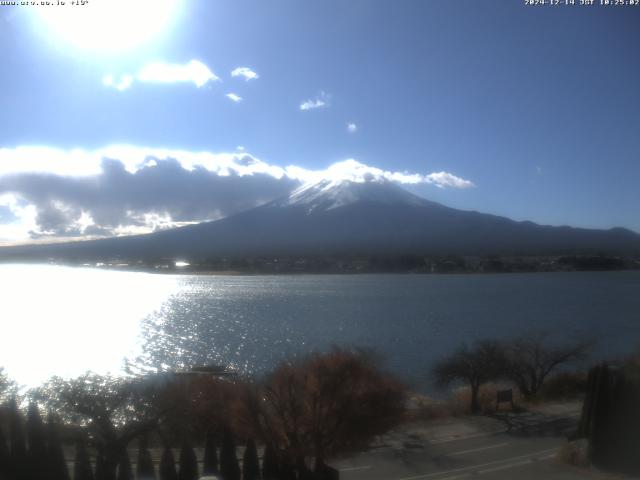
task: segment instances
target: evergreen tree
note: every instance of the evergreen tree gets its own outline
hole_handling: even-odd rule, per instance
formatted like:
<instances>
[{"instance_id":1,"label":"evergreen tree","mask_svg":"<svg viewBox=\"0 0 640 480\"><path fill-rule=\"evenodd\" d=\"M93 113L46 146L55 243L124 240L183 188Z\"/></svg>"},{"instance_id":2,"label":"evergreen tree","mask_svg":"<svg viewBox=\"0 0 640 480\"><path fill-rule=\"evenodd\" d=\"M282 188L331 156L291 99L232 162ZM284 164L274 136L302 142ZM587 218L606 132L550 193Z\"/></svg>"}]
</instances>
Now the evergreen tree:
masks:
<instances>
[{"instance_id":1,"label":"evergreen tree","mask_svg":"<svg viewBox=\"0 0 640 480\"><path fill-rule=\"evenodd\" d=\"M304 464L297 467L298 476L297 479L300 480L315 480L319 476L315 473Z\"/></svg>"},{"instance_id":2,"label":"evergreen tree","mask_svg":"<svg viewBox=\"0 0 640 480\"><path fill-rule=\"evenodd\" d=\"M106 469L106 461L102 451L99 449L96 454L95 465L95 480L107 480Z\"/></svg>"},{"instance_id":3,"label":"evergreen tree","mask_svg":"<svg viewBox=\"0 0 640 480\"><path fill-rule=\"evenodd\" d=\"M26 426L27 428L28 452L28 474L30 479L37 480L46 479L50 471L48 467L48 457L46 436L45 427L40 414L37 404L33 403L29 403Z\"/></svg>"},{"instance_id":4,"label":"evergreen tree","mask_svg":"<svg viewBox=\"0 0 640 480\"><path fill-rule=\"evenodd\" d=\"M214 475L219 473L218 457L217 454L215 436L213 431L209 430L206 435L204 455L203 475Z\"/></svg>"},{"instance_id":5,"label":"evergreen tree","mask_svg":"<svg viewBox=\"0 0 640 480\"><path fill-rule=\"evenodd\" d=\"M0 479L5 479L9 477L10 471L10 454L2 428L0 428Z\"/></svg>"},{"instance_id":6,"label":"evergreen tree","mask_svg":"<svg viewBox=\"0 0 640 480\"><path fill-rule=\"evenodd\" d=\"M281 456L279 480L297 480L294 463L288 454L284 453Z\"/></svg>"},{"instance_id":7,"label":"evergreen tree","mask_svg":"<svg viewBox=\"0 0 640 480\"><path fill-rule=\"evenodd\" d=\"M246 446L243 457L243 463L242 476L243 480L260 480L260 469L258 456L256 447L255 442L251 439L249 439Z\"/></svg>"},{"instance_id":8,"label":"evergreen tree","mask_svg":"<svg viewBox=\"0 0 640 480\"><path fill-rule=\"evenodd\" d=\"M103 451L99 450L97 455L95 469L95 480L116 480L116 473L115 468L117 465L112 466L107 460L105 453Z\"/></svg>"},{"instance_id":9,"label":"evergreen tree","mask_svg":"<svg viewBox=\"0 0 640 480\"><path fill-rule=\"evenodd\" d=\"M83 441L78 441L76 445L74 468L74 480L94 480L94 476L89 456L85 445Z\"/></svg>"},{"instance_id":10,"label":"evergreen tree","mask_svg":"<svg viewBox=\"0 0 640 480\"><path fill-rule=\"evenodd\" d=\"M16 399L14 397L9 403L9 439L10 461L9 469L11 477L16 480L28 480L28 459L26 447L26 441L22 422L22 418L17 405Z\"/></svg>"},{"instance_id":11,"label":"evergreen tree","mask_svg":"<svg viewBox=\"0 0 640 480\"><path fill-rule=\"evenodd\" d=\"M134 480L133 471L130 459L127 450L125 449L122 455L118 465L117 480Z\"/></svg>"},{"instance_id":12,"label":"evergreen tree","mask_svg":"<svg viewBox=\"0 0 640 480\"><path fill-rule=\"evenodd\" d=\"M276 450L270 445L266 445L263 455L262 470L264 480L279 480L280 476L279 462L277 457Z\"/></svg>"},{"instance_id":13,"label":"evergreen tree","mask_svg":"<svg viewBox=\"0 0 640 480\"><path fill-rule=\"evenodd\" d=\"M139 442L137 470L137 480L156 480L155 470L151 454L147 447L147 440L145 436L142 436Z\"/></svg>"},{"instance_id":14,"label":"evergreen tree","mask_svg":"<svg viewBox=\"0 0 640 480\"><path fill-rule=\"evenodd\" d=\"M178 476L175 465L175 459L172 451L170 447L166 447L162 455L161 459L159 472L160 480L178 480Z\"/></svg>"},{"instance_id":15,"label":"evergreen tree","mask_svg":"<svg viewBox=\"0 0 640 480\"><path fill-rule=\"evenodd\" d=\"M49 474L50 480L70 480L70 477L64 454L63 448L58 435L57 426L55 422L53 413L51 411L48 415L47 426L47 451Z\"/></svg>"},{"instance_id":16,"label":"evergreen tree","mask_svg":"<svg viewBox=\"0 0 640 480\"><path fill-rule=\"evenodd\" d=\"M179 461L180 468L179 466L178 480L198 480L198 470L197 459L194 451L187 440L185 439L182 446Z\"/></svg>"},{"instance_id":17,"label":"evergreen tree","mask_svg":"<svg viewBox=\"0 0 640 480\"><path fill-rule=\"evenodd\" d=\"M236 453L236 449L232 433L230 429L225 427L223 435L223 439L220 456L220 473L224 480L240 480L240 470Z\"/></svg>"}]
</instances>

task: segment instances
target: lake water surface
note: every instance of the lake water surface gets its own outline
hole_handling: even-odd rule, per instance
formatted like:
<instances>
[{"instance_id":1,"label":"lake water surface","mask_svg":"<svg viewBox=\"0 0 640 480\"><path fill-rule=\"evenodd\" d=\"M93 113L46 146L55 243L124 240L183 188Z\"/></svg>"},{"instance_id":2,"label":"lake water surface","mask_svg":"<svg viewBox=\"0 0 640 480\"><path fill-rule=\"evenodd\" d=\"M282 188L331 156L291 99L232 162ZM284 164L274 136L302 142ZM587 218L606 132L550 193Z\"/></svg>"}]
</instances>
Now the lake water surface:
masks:
<instances>
[{"instance_id":1,"label":"lake water surface","mask_svg":"<svg viewBox=\"0 0 640 480\"><path fill-rule=\"evenodd\" d=\"M588 336L598 338L597 358L625 354L640 345L640 272L510 274L496 275L345 275L221 276L162 275L47 266L0 265L0 365L23 384L34 385L53 375L74 376L87 370L121 372L124 358L141 360L146 366L165 367L216 362L232 365L245 372L262 372L286 357L338 344L372 347L382 354L389 368L412 382L416 388L426 388L428 370L433 361L465 341L486 337L501 337L543 330L554 332L566 340Z\"/></svg>"}]
</instances>

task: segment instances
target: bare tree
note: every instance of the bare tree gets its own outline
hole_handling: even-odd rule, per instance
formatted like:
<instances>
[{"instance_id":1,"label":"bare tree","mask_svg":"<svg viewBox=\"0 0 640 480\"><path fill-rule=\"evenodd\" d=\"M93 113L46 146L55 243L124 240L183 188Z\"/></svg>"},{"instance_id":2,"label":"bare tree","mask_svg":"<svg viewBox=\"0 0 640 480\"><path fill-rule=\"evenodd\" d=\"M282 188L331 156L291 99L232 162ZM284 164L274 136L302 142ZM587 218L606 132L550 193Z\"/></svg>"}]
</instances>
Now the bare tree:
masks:
<instances>
[{"instance_id":1,"label":"bare tree","mask_svg":"<svg viewBox=\"0 0 640 480\"><path fill-rule=\"evenodd\" d=\"M539 332L529 335L515 338L507 343L505 349L506 359L504 375L515 384L523 396L529 398L535 397L542 387L546 378L555 370L564 365L586 358L593 345L594 341L576 341L569 344L560 344L554 343L551 334Z\"/></svg>"},{"instance_id":2,"label":"bare tree","mask_svg":"<svg viewBox=\"0 0 640 480\"><path fill-rule=\"evenodd\" d=\"M208 431L219 431L230 422L234 402L239 396L244 383L242 379L235 377L221 377L216 374L204 373L200 374L169 373L163 374L164 380L157 390L154 402L157 410L165 412L162 424L162 434L166 441L176 441L181 442L185 436L194 441L205 440Z\"/></svg>"},{"instance_id":3,"label":"bare tree","mask_svg":"<svg viewBox=\"0 0 640 480\"><path fill-rule=\"evenodd\" d=\"M454 382L460 381L468 384L471 390L471 396L470 411L475 414L480 412L479 395L480 387L484 384L500 377L505 364L505 356L503 348L499 342L488 340L477 341L471 348L464 344L452 354L436 363L432 370L437 384L441 386L447 386Z\"/></svg>"},{"instance_id":4,"label":"bare tree","mask_svg":"<svg viewBox=\"0 0 640 480\"><path fill-rule=\"evenodd\" d=\"M324 459L351 451L366 445L377 435L385 432L399 421L404 411L406 394L404 386L394 378L378 369L370 357L365 354L336 348L325 354L313 354L299 361L283 363L259 386L247 389L244 397L238 406L238 418L244 431L261 439L296 462L296 468L301 471L305 468L305 459L315 459L316 465L323 464Z\"/></svg>"},{"instance_id":5,"label":"bare tree","mask_svg":"<svg viewBox=\"0 0 640 480\"><path fill-rule=\"evenodd\" d=\"M154 406L155 383L142 378L118 378L89 373L72 380L65 380L58 377L53 378L34 393L34 397L42 399L65 420L87 428L103 456L111 478L122 455L130 441L142 434L156 427L162 415Z\"/></svg>"}]
</instances>

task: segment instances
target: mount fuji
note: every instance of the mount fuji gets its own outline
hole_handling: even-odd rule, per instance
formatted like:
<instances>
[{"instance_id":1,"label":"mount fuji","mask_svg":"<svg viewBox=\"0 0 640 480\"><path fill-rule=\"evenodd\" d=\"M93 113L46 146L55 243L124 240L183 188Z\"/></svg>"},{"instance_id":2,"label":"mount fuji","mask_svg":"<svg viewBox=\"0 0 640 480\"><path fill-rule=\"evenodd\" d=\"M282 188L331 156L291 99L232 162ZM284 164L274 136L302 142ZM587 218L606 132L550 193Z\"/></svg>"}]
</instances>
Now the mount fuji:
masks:
<instances>
[{"instance_id":1,"label":"mount fuji","mask_svg":"<svg viewBox=\"0 0 640 480\"><path fill-rule=\"evenodd\" d=\"M21 246L0 248L0 260L21 259L34 260L48 258L77 261L110 259L145 260L157 258L201 259L226 256L295 255L413 254L424 255L551 255L604 253L640 255L640 235L624 228L602 230L538 225L529 221L519 222L503 217L455 209L416 196L384 178L369 178L364 181L342 180L325 180L302 186L286 197L219 220L142 235L58 244Z\"/></svg>"}]
</instances>

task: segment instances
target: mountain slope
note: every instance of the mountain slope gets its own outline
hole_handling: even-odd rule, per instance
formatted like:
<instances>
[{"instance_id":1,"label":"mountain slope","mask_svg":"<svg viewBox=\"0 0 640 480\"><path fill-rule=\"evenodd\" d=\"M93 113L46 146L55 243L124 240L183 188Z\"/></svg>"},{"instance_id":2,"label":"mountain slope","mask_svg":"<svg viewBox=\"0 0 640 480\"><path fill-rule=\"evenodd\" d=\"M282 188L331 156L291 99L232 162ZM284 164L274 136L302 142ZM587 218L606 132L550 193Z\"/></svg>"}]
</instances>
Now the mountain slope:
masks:
<instances>
[{"instance_id":1,"label":"mountain slope","mask_svg":"<svg viewBox=\"0 0 640 480\"><path fill-rule=\"evenodd\" d=\"M640 254L640 235L624 229L599 230L543 226L528 222L518 222L502 217L454 209L416 196L385 180L358 182L325 180L316 184L303 186L287 197L220 220L145 235L63 244L0 248L0 259L54 257L63 259L92 260L111 258L136 259L167 258L200 258L220 256L350 254L390 254L413 253L419 254L514 255L544 255L605 252L619 254Z\"/></svg>"}]
</instances>

